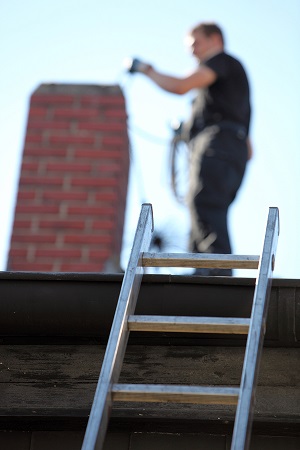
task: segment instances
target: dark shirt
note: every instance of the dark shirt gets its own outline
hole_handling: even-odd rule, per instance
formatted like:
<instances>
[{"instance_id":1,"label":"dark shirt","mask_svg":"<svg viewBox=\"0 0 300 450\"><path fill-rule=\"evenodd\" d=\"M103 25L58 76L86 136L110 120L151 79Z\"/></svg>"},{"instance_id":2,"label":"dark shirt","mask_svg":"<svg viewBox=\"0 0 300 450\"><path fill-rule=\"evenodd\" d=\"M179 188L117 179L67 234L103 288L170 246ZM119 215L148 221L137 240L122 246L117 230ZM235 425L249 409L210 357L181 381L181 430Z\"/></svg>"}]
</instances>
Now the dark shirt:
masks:
<instances>
[{"instance_id":1,"label":"dark shirt","mask_svg":"<svg viewBox=\"0 0 300 450\"><path fill-rule=\"evenodd\" d=\"M211 85L206 88L200 89L193 103L191 122L190 137L193 137L205 127L224 121L232 122L244 126L248 135L249 130L251 110L250 103L249 83L244 69L239 61L226 53L222 52L212 57L201 64L211 68L217 75L216 81Z\"/></svg>"}]
</instances>

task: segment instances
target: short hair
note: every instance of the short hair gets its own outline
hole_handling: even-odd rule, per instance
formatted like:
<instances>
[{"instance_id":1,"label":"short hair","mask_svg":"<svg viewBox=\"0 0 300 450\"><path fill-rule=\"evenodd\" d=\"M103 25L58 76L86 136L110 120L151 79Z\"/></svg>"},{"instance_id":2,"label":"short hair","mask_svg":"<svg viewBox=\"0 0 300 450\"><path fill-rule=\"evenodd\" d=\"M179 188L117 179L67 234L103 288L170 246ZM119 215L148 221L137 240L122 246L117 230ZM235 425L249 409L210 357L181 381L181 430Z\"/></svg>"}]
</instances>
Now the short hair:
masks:
<instances>
[{"instance_id":1,"label":"short hair","mask_svg":"<svg viewBox=\"0 0 300 450\"><path fill-rule=\"evenodd\" d=\"M223 44L224 46L224 36L222 31L220 27L215 23L204 22L197 25L191 29L190 34L192 34L196 32L201 32L207 36L207 37L217 33L220 37Z\"/></svg>"}]
</instances>

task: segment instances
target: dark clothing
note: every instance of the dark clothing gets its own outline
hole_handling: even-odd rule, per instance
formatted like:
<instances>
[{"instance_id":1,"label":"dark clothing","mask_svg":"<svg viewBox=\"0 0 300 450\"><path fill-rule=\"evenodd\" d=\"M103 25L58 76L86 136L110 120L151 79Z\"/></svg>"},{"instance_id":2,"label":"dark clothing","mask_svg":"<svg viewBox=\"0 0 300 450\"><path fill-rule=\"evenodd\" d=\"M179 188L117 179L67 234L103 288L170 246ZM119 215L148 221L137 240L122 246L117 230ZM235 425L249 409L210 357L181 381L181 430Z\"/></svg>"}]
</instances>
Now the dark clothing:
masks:
<instances>
[{"instance_id":1,"label":"dark clothing","mask_svg":"<svg viewBox=\"0 0 300 450\"><path fill-rule=\"evenodd\" d=\"M218 77L216 81L212 86L200 90L193 106L192 121L189 146L191 151L190 186L188 200L191 216L190 250L194 252L209 253L231 253L231 248L227 224L228 208L233 201L241 184L244 175L247 159L247 138L249 129L250 117L249 87L246 75L240 63L225 53L220 53L205 63L214 70ZM232 275L231 270L204 270L200 269L195 272L205 275Z\"/></svg>"},{"instance_id":2,"label":"dark clothing","mask_svg":"<svg viewBox=\"0 0 300 450\"><path fill-rule=\"evenodd\" d=\"M192 112L192 116L190 120L190 138L192 138L205 127L224 121L232 122L242 125L246 128L247 134L249 133L250 115L251 113L249 95L249 83L245 72L239 61L225 53L219 53L202 64L210 68L217 74L217 78L216 82L206 88L199 90L193 104Z\"/></svg>"}]
</instances>

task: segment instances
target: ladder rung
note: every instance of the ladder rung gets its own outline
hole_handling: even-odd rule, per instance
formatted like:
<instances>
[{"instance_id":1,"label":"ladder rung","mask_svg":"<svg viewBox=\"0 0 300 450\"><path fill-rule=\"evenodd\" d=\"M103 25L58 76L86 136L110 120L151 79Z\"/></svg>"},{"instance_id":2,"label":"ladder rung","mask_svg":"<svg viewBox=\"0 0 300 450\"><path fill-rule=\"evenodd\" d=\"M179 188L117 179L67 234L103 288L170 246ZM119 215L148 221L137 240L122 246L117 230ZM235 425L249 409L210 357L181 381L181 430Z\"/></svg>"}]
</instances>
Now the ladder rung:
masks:
<instances>
[{"instance_id":1,"label":"ladder rung","mask_svg":"<svg viewBox=\"0 0 300 450\"><path fill-rule=\"evenodd\" d=\"M141 331L164 332L178 332L201 333L212 333L235 334L247 334L250 326L250 319L244 318L230 318L208 317L196 317L174 316L155 316L133 315L128 316L128 329L131 331Z\"/></svg>"},{"instance_id":2,"label":"ladder rung","mask_svg":"<svg viewBox=\"0 0 300 450\"><path fill-rule=\"evenodd\" d=\"M123 384L114 384L112 387L112 397L113 401L152 402L192 403L197 404L232 404L237 405L239 393L239 388L225 387L211 387L193 386L171 385L124 384Z\"/></svg>"},{"instance_id":3,"label":"ladder rung","mask_svg":"<svg viewBox=\"0 0 300 450\"><path fill-rule=\"evenodd\" d=\"M176 267L199 268L211 268L244 269L257 269L258 267L260 257L255 255L242 255L220 254L185 253L156 253L144 252L142 255L142 266L147 267Z\"/></svg>"}]
</instances>

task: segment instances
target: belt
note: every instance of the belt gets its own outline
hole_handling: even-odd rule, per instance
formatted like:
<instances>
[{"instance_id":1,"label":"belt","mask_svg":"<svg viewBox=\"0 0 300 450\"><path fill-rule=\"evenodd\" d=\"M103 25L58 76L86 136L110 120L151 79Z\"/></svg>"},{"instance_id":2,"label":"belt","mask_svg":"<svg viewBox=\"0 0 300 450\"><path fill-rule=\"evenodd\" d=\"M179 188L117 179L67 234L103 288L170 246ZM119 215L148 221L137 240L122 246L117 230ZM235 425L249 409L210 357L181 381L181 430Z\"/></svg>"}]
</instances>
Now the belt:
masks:
<instances>
[{"instance_id":1,"label":"belt","mask_svg":"<svg viewBox=\"0 0 300 450\"><path fill-rule=\"evenodd\" d=\"M242 139L246 138L247 134L247 130L246 127L240 124L233 122L224 120L214 124L212 125L217 127L221 130L227 130L235 132L240 139Z\"/></svg>"},{"instance_id":2,"label":"belt","mask_svg":"<svg viewBox=\"0 0 300 450\"><path fill-rule=\"evenodd\" d=\"M206 123L200 128L195 128L192 131L191 139L195 137L198 133L200 133L206 129L210 128L215 129L218 131L221 130L226 130L231 131L236 133L238 138L241 139L245 139L247 136L247 130L245 126L236 122L231 121L227 120L221 120L223 121L211 122Z\"/></svg>"}]
</instances>

